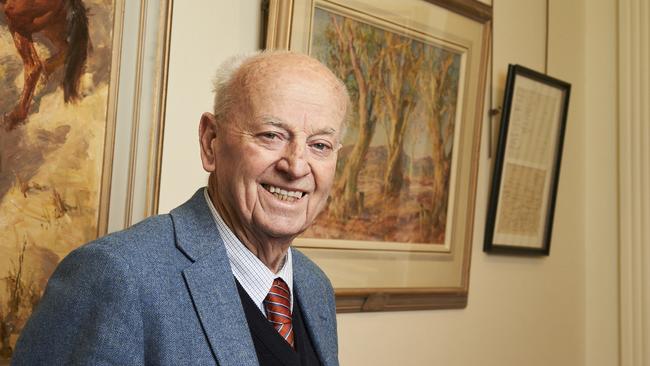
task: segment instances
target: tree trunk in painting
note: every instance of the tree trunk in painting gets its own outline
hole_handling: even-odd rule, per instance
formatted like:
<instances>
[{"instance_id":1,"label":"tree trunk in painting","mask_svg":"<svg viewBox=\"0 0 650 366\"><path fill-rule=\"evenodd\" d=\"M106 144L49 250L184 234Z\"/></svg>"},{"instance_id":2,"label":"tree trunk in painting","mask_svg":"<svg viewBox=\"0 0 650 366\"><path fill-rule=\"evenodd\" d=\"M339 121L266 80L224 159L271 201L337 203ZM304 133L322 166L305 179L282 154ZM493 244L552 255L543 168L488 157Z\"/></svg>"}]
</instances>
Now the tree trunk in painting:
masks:
<instances>
[{"instance_id":1,"label":"tree trunk in painting","mask_svg":"<svg viewBox=\"0 0 650 366\"><path fill-rule=\"evenodd\" d=\"M449 171L446 167L448 164L444 157L444 147L440 130L439 115L433 118L431 126L432 148L432 157L434 166L433 177L433 194L432 225L434 229L434 237L440 237L444 232L446 220L447 196L447 180Z\"/></svg>"},{"instance_id":2,"label":"tree trunk in painting","mask_svg":"<svg viewBox=\"0 0 650 366\"><path fill-rule=\"evenodd\" d=\"M451 157L445 155L445 143L449 138L453 138L453 116L444 117L454 110L452 103L456 103L453 97L451 101L446 99L445 92L449 90L448 85L448 72L454 60L452 55L449 55L436 64L439 71L430 74L430 78L423 78L421 85L426 105L431 112L429 127L432 142L433 178L433 185L432 206L430 219L433 230L433 237L439 242L444 240L445 229L447 214L449 185L450 163ZM443 120L447 121L447 128L442 132Z\"/></svg>"},{"instance_id":3,"label":"tree trunk in painting","mask_svg":"<svg viewBox=\"0 0 650 366\"><path fill-rule=\"evenodd\" d=\"M374 74L380 63L380 58L369 57L368 52L365 46L373 35L371 30L366 30L367 34L363 34L361 30L352 26L351 22L347 19L341 24L332 16L333 33L336 37L337 51L346 55L351 74L355 82L358 96L357 110L358 132L357 139L339 177L334 186L332 198L330 205L330 213L339 219L343 219L357 214L361 211L358 187L358 180L361 167L369 148L370 143L375 130L377 119L373 113L377 97L374 84L369 76ZM336 69L341 70L341 65L345 60L339 57Z\"/></svg>"},{"instance_id":4,"label":"tree trunk in painting","mask_svg":"<svg viewBox=\"0 0 650 366\"><path fill-rule=\"evenodd\" d=\"M389 145L389 151L386 170L384 175L383 192L387 197L397 197L403 185L404 179L402 162L404 155L403 147L404 135L407 126L406 119L400 117L392 127Z\"/></svg>"},{"instance_id":5,"label":"tree trunk in painting","mask_svg":"<svg viewBox=\"0 0 650 366\"><path fill-rule=\"evenodd\" d=\"M379 79L382 86L384 103L390 125L390 134L388 144L388 159L383 181L383 194L390 198L397 197L404 183L403 159L404 155L404 138L409 122L412 111L416 104L415 100L417 96L415 92L416 78L422 63L421 53L422 49L422 44L392 33L387 33L385 42L384 66Z\"/></svg>"},{"instance_id":6,"label":"tree trunk in painting","mask_svg":"<svg viewBox=\"0 0 650 366\"><path fill-rule=\"evenodd\" d=\"M360 125L358 139L352 151L349 156L341 177L335 189L337 193L332 202L332 213L339 218L346 218L352 215L359 214L363 208L360 204L359 199L357 182L361 166L368 151L371 139L375 129L376 119L370 118L367 122ZM368 107L362 106L358 109L372 109L373 102L370 102Z\"/></svg>"}]
</instances>

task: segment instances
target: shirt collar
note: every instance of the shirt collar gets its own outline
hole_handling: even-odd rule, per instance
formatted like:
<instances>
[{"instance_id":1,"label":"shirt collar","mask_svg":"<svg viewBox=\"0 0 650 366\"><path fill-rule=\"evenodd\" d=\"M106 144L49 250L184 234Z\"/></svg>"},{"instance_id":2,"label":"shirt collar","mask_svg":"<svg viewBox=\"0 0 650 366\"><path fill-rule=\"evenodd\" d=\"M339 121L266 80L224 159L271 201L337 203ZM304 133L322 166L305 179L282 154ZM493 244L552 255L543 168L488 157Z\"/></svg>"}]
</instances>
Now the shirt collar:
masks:
<instances>
[{"instance_id":1,"label":"shirt collar","mask_svg":"<svg viewBox=\"0 0 650 366\"><path fill-rule=\"evenodd\" d=\"M265 313L263 302L269 291L275 278L280 277L286 282L291 292L291 304L292 310L294 301L293 282L292 251L288 250L284 263L278 273L274 273L265 265L242 243L225 223L214 206L209 196L207 188L204 188L204 196L225 246L233 274L247 293L263 314Z\"/></svg>"}]
</instances>

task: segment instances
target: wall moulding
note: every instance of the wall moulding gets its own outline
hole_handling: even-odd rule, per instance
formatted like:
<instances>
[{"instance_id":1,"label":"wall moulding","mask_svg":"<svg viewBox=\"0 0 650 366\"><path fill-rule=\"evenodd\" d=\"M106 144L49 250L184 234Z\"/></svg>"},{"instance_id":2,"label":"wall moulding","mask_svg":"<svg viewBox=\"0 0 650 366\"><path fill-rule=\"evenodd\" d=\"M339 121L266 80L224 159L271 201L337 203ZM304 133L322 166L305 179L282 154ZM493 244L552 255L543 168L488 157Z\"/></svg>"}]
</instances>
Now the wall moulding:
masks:
<instances>
[{"instance_id":1,"label":"wall moulding","mask_svg":"<svg viewBox=\"0 0 650 366\"><path fill-rule=\"evenodd\" d=\"M650 289L650 227L647 223L650 222L650 107L647 102L650 98L650 32L646 21L650 16L650 6L646 0L620 0L618 4L619 50L618 58L619 70L619 166L620 236L619 240L620 280L621 366L647 366L650 362Z\"/></svg>"}]
</instances>

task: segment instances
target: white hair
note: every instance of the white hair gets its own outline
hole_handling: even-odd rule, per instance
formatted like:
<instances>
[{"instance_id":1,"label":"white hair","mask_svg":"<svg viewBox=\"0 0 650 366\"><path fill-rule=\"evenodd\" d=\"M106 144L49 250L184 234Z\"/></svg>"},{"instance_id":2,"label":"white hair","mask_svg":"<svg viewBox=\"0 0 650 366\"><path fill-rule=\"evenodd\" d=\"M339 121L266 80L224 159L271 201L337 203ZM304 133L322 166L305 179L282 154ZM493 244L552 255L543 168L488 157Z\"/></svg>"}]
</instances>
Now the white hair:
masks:
<instances>
[{"instance_id":1,"label":"white hair","mask_svg":"<svg viewBox=\"0 0 650 366\"><path fill-rule=\"evenodd\" d=\"M213 91L214 95L213 104L213 112L218 120L226 115L231 107L237 96L237 89L232 85L233 79L238 70L246 63L251 60L259 57L265 55L288 53L288 51L278 50L260 50L257 51L236 55L229 58L222 62L216 71L216 74L213 80Z\"/></svg>"}]
</instances>

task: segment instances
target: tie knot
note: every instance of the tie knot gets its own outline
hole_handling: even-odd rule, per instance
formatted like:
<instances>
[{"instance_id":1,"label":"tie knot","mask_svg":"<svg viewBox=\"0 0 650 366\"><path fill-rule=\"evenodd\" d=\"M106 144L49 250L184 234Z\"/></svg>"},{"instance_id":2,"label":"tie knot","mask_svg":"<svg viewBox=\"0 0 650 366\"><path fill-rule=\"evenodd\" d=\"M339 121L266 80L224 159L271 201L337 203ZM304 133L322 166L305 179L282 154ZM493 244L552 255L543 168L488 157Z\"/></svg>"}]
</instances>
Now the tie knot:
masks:
<instances>
[{"instance_id":1,"label":"tie knot","mask_svg":"<svg viewBox=\"0 0 650 366\"><path fill-rule=\"evenodd\" d=\"M279 277L275 279L269 292L269 294L276 294L280 296L283 296L290 299L291 293L290 295L290 290L288 286L284 280Z\"/></svg>"}]
</instances>

